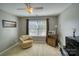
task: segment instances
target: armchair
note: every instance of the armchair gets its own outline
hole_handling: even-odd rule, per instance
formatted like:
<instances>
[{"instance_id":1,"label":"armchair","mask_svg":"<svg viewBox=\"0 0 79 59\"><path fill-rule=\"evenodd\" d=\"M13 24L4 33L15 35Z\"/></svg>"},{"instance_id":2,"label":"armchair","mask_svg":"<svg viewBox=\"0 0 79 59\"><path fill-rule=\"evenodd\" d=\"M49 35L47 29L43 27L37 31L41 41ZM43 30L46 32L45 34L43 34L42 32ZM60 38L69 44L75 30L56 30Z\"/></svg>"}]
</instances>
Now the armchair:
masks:
<instances>
[{"instance_id":1,"label":"armchair","mask_svg":"<svg viewBox=\"0 0 79 59\"><path fill-rule=\"evenodd\" d=\"M22 35L20 38L20 46L23 48L27 48L32 47L33 42L32 37L31 37L28 35Z\"/></svg>"}]
</instances>

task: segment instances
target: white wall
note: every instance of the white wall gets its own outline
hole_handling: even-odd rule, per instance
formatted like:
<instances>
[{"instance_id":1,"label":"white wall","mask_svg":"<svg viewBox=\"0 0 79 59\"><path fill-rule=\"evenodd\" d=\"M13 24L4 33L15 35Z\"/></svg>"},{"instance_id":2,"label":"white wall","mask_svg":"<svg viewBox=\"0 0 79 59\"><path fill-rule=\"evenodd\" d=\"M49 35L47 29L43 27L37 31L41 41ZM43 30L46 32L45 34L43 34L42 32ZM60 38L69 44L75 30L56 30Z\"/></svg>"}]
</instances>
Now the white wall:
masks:
<instances>
[{"instance_id":1,"label":"white wall","mask_svg":"<svg viewBox=\"0 0 79 59\"><path fill-rule=\"evenodd\" d=\"M27 34L26 33L26 18L19 18L19 36Z\"/></svg>"},{"instance_id":2,"label":"white wall","mask_svg":"<svg viewBox=\"0 0 79 59\"><path fill-rule=\"evenodd\" d=\"M54 32L56 31L55 26L58 25L58 17L49 17L49 32L55 31Z\"/></svg>"},{"instance_id":3,"label":"white wall","mask_svg":"<svg viewBox=\"0 0 79 59\"><path fill-rule=\"evenodd\" d=\"M0 52L6 49L14 44L15 44L16 41L17 43L18 37L18 22L17 17L14 16L1 10L0 11ZM3 28L2 25L2 20L6 20L15 21L17 22L17 27L15 28Z\"/></svg>"},{"instance_id":4,"label":"white wall","mask_svg":"<svg viewBox=\"0 0 79 59\"><path fill-rule=\"evenodd\" d=\"M28 17L23 17L19 18L19 30L20 28L19 32L19 36L24 35L22 34L26 34L26 19L29 19L27 18L32 19L33 19L37 18L45 20L45 19L49 18L49 31L54 31L55 29L54 30L56 24L57 25L58 24L58 20L57 17L49 16L46 17L30 17L26 18Z\"/></svg>"},{"instance_id":5,"label":"white wall","mask_svg":"<svg viewBox=\"0 0 79 59\"><path fill-rule=\"evenodd\" d=\"M76 28L76 36L79 36L79 4L72 4L72 5L59 15L58 25L59 29L59 31L60 35L59 33L60 39L62 46L65 45L65 36L73 36L73 28Z\"/></svg>"}]
</instances>

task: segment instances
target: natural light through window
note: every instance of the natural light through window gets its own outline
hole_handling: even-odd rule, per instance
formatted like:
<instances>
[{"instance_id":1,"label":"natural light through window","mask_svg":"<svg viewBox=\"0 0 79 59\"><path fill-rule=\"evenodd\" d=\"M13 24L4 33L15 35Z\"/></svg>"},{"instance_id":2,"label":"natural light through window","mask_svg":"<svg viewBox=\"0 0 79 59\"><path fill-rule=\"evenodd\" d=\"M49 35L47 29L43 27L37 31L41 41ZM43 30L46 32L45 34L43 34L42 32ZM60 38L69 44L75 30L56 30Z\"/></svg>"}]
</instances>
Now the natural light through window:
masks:
<instances>
[{"instance_id":1,"label":"natural light through window","mask_svg":"<svg viewBox=\"0 0 79 59\"><path fill-rule=\"evenodd\" d=\"M46 20L29 20L29 35L32 36L46 36Z\"/></svg>"}]
</instances>

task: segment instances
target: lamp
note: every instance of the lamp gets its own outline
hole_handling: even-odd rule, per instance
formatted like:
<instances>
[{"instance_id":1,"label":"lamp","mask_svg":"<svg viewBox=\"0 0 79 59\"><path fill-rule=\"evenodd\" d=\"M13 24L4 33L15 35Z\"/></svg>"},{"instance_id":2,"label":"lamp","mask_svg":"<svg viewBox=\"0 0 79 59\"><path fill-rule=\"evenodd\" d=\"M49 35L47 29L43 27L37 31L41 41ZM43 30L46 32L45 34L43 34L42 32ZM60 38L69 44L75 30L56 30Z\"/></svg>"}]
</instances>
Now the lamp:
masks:
<instances>
[{"instance_id":1,"label":"lamp","mask_svg":"<svg viewBox=\"0 0 79 59\"><path fill-rule=\"evenodd\" d=\"M57 27L59 26L55 25L56 35L57 33Z\"/></svg>"},{"instance_id":2,"label":"lamp","mask_svg":"<svg viewBox=\"0 0 79 59\"><path fill-rule=\"evenodd\" d=\"M76 28L73 28L73 36L75 39L75 36Z\"/></svg>"}]
</instances>

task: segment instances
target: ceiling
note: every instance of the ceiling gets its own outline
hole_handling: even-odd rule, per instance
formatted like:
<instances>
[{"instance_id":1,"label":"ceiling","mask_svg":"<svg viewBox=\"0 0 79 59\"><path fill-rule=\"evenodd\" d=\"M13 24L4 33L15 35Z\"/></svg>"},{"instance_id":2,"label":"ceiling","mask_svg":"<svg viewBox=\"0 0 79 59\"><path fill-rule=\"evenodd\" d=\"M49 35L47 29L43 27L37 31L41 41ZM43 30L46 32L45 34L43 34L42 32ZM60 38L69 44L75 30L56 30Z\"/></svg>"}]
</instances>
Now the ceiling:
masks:
<instances>
[{"instance_id":1,"label":"ceiling","mask_svg":"<svg viewBox=\"0 0 79 59\"><path fill-rule=\"evenodd\" d=\"M34 16L38 15L39 16L43 16L54 15L58 15L62 12L69 6L72 4L68 3L31 3L31 6L34 7L38 7L42 6L44 8L40 10L33 10L33 12L34 13L30 14L24 10L16 10L19 8L25 8L27 6L25 4L21 3L0 3L0 9L7 12L17 16L22 16L20 17L25 16Z\"/></svg>"}]
</instances>

